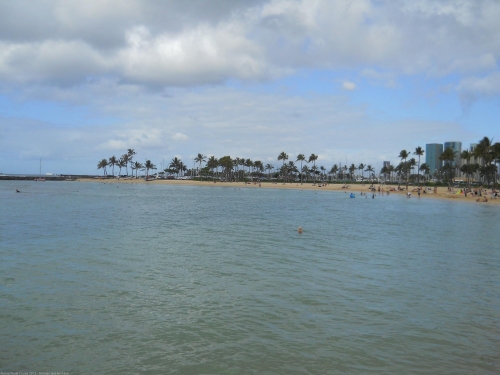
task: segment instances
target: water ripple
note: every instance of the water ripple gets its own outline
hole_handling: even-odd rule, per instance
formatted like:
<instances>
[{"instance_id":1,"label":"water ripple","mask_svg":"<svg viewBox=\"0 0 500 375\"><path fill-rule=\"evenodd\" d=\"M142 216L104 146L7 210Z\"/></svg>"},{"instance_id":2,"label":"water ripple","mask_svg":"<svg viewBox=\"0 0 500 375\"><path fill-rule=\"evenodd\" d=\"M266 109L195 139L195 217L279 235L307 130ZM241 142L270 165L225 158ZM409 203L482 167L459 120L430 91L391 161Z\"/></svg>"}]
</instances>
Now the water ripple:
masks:
<instances>
[{"instance_id":1,"label":"water ripple","mask_svg":"<svg viewBox=\"0 0 500 375\"><path fill-rule=\"evenodd\" d=\"M500 261L498 255L498 208L393 196L351 200L343 193L257 189L209 188L179 186L90 184L14 182L4 181L0 183L0 348L0 371L66 371L71 373L222 374L366 374L408 373L493 374L500 372L500 333L493 328L500 324ZM298 226L305 228L301 236L295 231ZM17 187L26 194L11 194Z\"/></svg>"}]
</instances>

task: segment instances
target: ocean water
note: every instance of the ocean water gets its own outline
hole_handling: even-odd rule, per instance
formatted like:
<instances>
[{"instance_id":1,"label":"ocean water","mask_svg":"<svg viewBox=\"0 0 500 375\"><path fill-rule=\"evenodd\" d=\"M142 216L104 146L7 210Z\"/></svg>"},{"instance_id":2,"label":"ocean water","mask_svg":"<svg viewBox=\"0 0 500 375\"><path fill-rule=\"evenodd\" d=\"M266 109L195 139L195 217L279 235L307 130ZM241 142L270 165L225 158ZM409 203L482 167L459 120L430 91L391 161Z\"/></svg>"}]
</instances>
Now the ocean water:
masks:
<instances>
[{"instance_id":1,"label":"ocean water","mask_svg":"<svg viewBox=\"0 0 500 375\"><path fill-rule=\"evenodd\" d=\"M396 196L348 199L348 193L262 189L158 185L139 185L65 182L0 181L0 372L43 371L83 374L500 374L500 207ZM302 226L305 232L297 234L296 227Z\"/></svg>"}]
</instances>

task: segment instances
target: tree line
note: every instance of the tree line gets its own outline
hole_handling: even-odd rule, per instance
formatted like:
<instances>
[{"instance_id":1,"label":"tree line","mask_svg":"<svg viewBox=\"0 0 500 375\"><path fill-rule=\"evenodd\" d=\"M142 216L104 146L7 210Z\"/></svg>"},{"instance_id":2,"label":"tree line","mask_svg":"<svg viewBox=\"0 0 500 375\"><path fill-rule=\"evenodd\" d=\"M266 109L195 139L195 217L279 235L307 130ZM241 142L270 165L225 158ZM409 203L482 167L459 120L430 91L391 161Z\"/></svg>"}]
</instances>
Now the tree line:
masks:
<instances>
[{"instance_id":1,"label":"tree line","mask_svg":"<svg viewBox=\"0 0 500 375\"><path fill-rule=\"evenodd\" d=\"M334 164L328 171L323 165L316 166L318 157L315 153L307 157L303 154L298 154L295 160L291 160L288 154L283 151L277 157L277 161L282 163L277 167L258 160L253 161L247 158L225 156L218 158L213 155L209 157L199 153L192 161L199 166L195 169L188 169L181 159L174 157L165 169L159 172L161 174L178 175L186 173L191 176L197 175L200 179L207 178L223 178L227 181L231 180L238 181L246 178L269 179L273 177L284 182L296 181L302 183L306 181L324 181L329 178L340 180L356 180L356 172L361 172L357 176L364 180L366 171L368 180L376 180L375 170L371 164L348 165ZM496 181L497 167L495 163L500 163L500 143L493 143L492 139L484 137L473 151L465 150L459 155L451 148L446 148L438 158L443 162L443 166L439 172L445 176L450 184L457 169L466 175L468 184L476 171L488 183ZM379 172L385 176L386 180L392 181L393 174L399 177L399 181L405 181L407 188L411 178L414 177L413 170L417 169L416 182L420 184L421 173L429 180L430 166L425 163L420 163L424 150L419 145L413 152L414 157L410 158L412 153L403 149L398 156L402 161L396 166L386 165ZM136 153L133 149L129 149L119 158L113 156L108 159L102 159L98 164L98 169L103 169L103 173L107 176L107 168L111 167L113 177L115 165L118 169L121 176L121 170L125 168L127 177L129 166L133 176L138 177L138 171L145 171L148 179L150 170L157 170L157 166L147 159L144 164L134 160ZM455 164L458 155L465 163L459 167Z\"/></svg>"},{"instance_id":2,"label":"tree line","mask_svg":"<svg viewBox=\"0 0 500 375\"><path fill-rule=\"evenodd\" d=\"M116 165L119 169L119 176L121 176L121 172L122 168L126 168L126 174L128 177L128 168L129 164L133 176L134 170L137 178L138 171L145 170L148 176L150 170L156 169L156 167L150 160L146 160L144 164L133 160L136 153L134 149L128 149L127 152L120 157L113 156L108 159L103 158L98 162L97 169L103 169L103 173L106 177L107 173L107 167L112 167L112 175L115 176L114 171Z\"/></svg>"}]
</instances>

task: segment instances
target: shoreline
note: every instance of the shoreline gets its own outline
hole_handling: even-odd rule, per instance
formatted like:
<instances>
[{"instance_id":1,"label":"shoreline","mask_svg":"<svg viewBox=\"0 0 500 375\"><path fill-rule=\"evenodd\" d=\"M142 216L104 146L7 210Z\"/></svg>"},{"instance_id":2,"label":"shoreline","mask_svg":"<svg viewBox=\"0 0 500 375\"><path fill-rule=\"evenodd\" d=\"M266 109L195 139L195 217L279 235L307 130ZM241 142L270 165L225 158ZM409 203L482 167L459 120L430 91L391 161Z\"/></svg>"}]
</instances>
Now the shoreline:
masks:
<instances>
[{"instance_id":1,"label":"shoreline","mask_svg":"<svg viewBox=\"0 0 500 375\"><path fill-rule=\"evenodd\" d=\"M236 187L253 188L276 189L309 190L322 191L351 192L359 196L360 192L377 195L386 194L389 187L394 187L394 185L374 185L377 190L379 186L384 188L383 193L378 191L372 192L369 188L370 184L360 185L351 185L347 184L348 188L343 190L343 184L330 184L323 187L313 186L313 183L305 183L301 186L300 183L275 183L263 182L259 187L259 184L239 182L219 182L187 180L157 180L147 181L143 179L109 179L105 180L85 178L76 179L77 182L93 182L111 184L115 183L126 184L147 184L160 185L164 184L171 185L197 186ZM494 199L488 198L488 202L476 202L477 197L471 195L466 198L463 194L459 194L448 192L447 187L437 187L437 194L431 193L418 196L417 192L411 192L416 187L409 187L411 195L411 199L417 199L421 198L426 199L439 199L473 203L485 205L500 205L500 198ZM389 195L391 194L406 195L406 191L389 191Z\"/></svg>"}]
</instances>

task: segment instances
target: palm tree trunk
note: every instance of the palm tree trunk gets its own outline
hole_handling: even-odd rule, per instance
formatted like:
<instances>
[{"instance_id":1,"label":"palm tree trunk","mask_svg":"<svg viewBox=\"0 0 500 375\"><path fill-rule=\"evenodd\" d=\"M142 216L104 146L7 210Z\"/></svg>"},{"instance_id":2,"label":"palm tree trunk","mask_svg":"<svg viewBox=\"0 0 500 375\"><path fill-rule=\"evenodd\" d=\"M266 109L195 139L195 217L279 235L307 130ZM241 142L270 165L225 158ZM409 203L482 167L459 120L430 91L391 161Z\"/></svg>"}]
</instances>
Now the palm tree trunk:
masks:
<instances>
[{"instance_id":1,"label":"palm tree trunk","mask_svg":"<svg viewBox=\"0 0 500 375\"><path fill-rule=\"evenodd\" d=\"M420 175L420 155L419 155L418 170L418 185L420 188L420 183L419 179Z\"/></svg>"}]
</instances>

